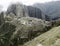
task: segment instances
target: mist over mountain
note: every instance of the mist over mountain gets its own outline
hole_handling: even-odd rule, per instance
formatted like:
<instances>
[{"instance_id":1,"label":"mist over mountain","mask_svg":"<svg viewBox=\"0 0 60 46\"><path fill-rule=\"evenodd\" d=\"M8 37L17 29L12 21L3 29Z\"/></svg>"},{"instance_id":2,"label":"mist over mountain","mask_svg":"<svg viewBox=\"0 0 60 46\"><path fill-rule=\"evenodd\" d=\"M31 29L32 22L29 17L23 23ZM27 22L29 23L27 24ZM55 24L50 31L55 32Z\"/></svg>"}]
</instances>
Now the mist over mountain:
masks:
<instances>
[{"instance_id":1,"label":"mist over mountain","mask_svg":"<svg viewBox=\"0 0 60 46\"><path fill-rule=\"evenodd\" d=\"M35 7L29 6L28 6L21 4L15 3L17 4L12 4L8 7L7 11L7 15L8 14L12 13L19 17L21 17L26 16L27 18L27 16L32 17L39 18L40 19L44 19L45 21L45 14L39 9Z\"/></svg>"},{"instance_id":2,"label":"mist over mountain","mask_svg":"<svg viewBox=\"0 0 60 46\"><path fill-rule=\"evenodd\" d=\"M54 20L60 18L60 1L53 1L53 2L41 3L42 4L38 3L34 4L34 7L36 7L40 9L41 9L41 11L48 15L50 18L50 19Z\"/></svg>"},{"instance_id":3,"label":"mist over mountain","mask_svg":"<svg viewBox=\"0 0 60 46\"><path fill-rule=\"evenodd\" d=\"M41 10L35 7L29 6L27 6L29 16L32 17L39 18L37 19L42 19L46 20L45 15Z\"/></svg>"},{"instance_id":4,"label":"mist over mountain","mask_svg":"<svg viewBox=\"0 0 60 46\"><path fill-rule=\"evenodd\" d=\"M0 14L0 46L60 46L60 2L56 1L58 2L52 2L41 4L34 4L33 6L31 5L32 6L27 6L23 4L19 3L14 3L10 5L9 6L7 9L7 11L2 11L0 10L1 11ZM54 21L51 21L52 20Z\"/></svg>"}]
</instances>

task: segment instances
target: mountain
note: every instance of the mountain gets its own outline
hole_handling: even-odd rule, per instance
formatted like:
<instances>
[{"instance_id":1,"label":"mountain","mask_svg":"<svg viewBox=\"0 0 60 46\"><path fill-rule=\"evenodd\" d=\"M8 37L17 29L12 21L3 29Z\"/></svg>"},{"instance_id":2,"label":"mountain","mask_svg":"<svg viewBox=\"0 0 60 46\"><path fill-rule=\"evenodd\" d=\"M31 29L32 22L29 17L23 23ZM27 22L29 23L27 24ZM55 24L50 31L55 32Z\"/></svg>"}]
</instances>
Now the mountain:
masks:
<instances>
[{"instance_id":1,"label":"mountain","mask_svg":"<svg viewBox=\"0 0 60 46\"><path fill-rule=\"evenodd\" d=\"M56 27L55 27L48 31L49 32L44 33L41 35L28 42L23 45L24 46L60 46L60 26Z\"/></svg>"},{"instance_id":2,"label":"mountain","mask_svg":"<svg viewBox=\"0 0 60 46\"><path fill-rule=\"evenodd\" d=\"M60 18L60 1L52 1L54 2L50 2L44 3L43 4L41 3L42 4L39 3L34 4L33 6L38 8L47 15L49 16L50 20L55 20L59 18Z\"/></svg>"},{"instance_id":3,"label":"mountain","mask_svg":"<svg viewBox=\"0 0 60 46\"><path fill-rule=\"evenodd\" d=\"M8 8L7 10L7 14L13 13L17 16L24 17L22 16L27 17L28 16L29 17L33 17L41 19L44 19L45 21L45 15L40 9L30 6L28 6L18 3L14 4L11 4Z\"/></svg>"},{"instance_id":4,"label":"mountain","mask_svg":"<svg viewBox=\"0 0 60 46\"><path fill-rule=\"evenodd\" d=\"M27 7L22 4L18 3L14 3L16 4L12 4L8 7L7 12L7 14L13 13L14 14L18 17L28 16Z\"/></svg>"},{"instance_id":5,"label":"mountain","mask_svg":"<svg viewBox=\"0 0 60 46\"><path fill-rule=\"evenodd\" d=\"M32 17L39 18L40 19L44 19L45 21L45 14L39 9L35 7L29 6L27 6L29 16Z\"/></svg>"}]
</instances>

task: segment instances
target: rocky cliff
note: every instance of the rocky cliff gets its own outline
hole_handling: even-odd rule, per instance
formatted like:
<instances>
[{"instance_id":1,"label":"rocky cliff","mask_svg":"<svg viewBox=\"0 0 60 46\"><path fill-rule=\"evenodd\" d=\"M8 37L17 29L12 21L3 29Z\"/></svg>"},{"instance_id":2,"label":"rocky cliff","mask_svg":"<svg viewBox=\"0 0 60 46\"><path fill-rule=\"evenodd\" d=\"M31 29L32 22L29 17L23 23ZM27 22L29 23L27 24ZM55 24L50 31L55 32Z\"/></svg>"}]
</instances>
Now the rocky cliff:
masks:
<instances>
[{"instance_id":1,"label":"rocky cliff","mask_svg":"<svg viewBox=\"0 0 60 46\"><path fill-rule=\"evenodd\" d=\"M26 16L29 17L33 17L45 20L45 15L40 9L30 6L28 6L18 3L14 4L13 4L9 6L7 10L7 14L14 13L16 16L21 17L25 16L26 18Z\"/></svg>"}]
</instances>

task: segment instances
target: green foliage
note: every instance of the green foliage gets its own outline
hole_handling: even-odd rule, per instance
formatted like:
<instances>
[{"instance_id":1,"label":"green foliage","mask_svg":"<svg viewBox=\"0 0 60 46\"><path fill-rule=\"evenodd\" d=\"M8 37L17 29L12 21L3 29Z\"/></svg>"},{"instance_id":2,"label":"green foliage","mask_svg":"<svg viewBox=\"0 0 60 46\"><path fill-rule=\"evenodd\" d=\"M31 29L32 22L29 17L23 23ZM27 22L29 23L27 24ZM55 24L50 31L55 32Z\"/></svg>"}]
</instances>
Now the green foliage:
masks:
<instances>
[{"instance_id":1,"label":"green foliage","mask_svg":"<svg viewBox=\"0 0 60 46\"><path fill-rule=\"evenodd\" d=\"M52 22L52 26L60 26L60 19L56 20Z\"/></svg>"},{"instance_id":2,"label":"green foliage","mask_svg":"<svg viewBox=\"0 0 60 46\"><path fill-rule=\"evenodd\" d=\"M9 23L4 23L0 29L0 46L8 46L10 43L11 45L10 38L12 34L15 30L16 27L13 25Z\"/></svg>"}]
</instances>

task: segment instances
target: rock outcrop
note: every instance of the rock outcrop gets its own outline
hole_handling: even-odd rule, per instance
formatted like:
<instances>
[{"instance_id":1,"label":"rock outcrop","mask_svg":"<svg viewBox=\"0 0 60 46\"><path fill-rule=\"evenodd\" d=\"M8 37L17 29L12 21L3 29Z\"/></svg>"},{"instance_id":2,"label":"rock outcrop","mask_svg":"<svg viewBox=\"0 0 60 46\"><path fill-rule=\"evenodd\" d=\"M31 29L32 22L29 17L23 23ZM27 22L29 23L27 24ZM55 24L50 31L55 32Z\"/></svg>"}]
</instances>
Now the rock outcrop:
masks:
<instances>
[{"instance_id":1,"label":"rock outcrop","mask_svg":"<svg viewBox=\"0 0 60 46\"><path fill-rule=\"evenodd\" d=\"M45 20L45 15L40 9L30 6L28 6L18 3L14 4L13 4L9 6L7 10L7 14L13 13L14 14L18 17L33 17Z\"/></svg>"},{"instance_id":2,"label":"rock outcrop","mask_svg":"<svg viewBox=\"0 0 60 46\"><path fill-rule=\"evenodd\" d=\"M28 16L28 14L27 7L22 4L18 3L14 4L12 4L8 7L7 12L7 14L13 13L14 14L18 17Z\"/></svg>"},{"instance_id":3,"label":"rock outcrop","mask_svg":"<svg viewBox=\"0 0 60 46\"><path fill-rule=\"evenodd\" d=\"M31 17L33 17L45 20L45 14L39 9L35 7L29 6L27 6L29 15Z\"/></svg>"}]
</instances>

